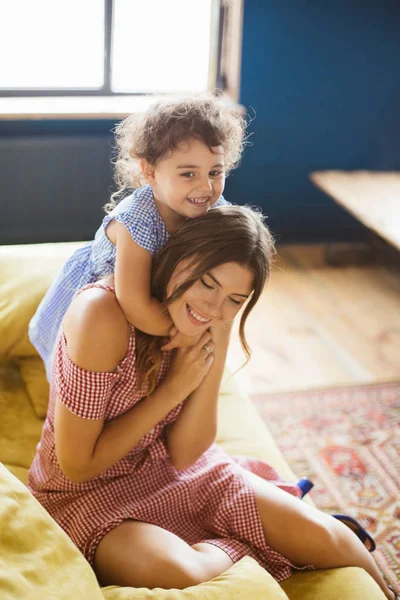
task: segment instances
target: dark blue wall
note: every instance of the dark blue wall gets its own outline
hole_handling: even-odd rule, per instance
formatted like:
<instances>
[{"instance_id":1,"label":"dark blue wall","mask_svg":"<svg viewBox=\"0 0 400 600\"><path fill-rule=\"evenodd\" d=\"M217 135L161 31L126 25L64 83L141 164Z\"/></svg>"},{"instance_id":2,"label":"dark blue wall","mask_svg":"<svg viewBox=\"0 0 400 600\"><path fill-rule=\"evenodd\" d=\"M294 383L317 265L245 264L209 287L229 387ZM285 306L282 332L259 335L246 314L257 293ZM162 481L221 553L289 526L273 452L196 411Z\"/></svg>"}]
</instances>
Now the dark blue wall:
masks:
<instances>
[{"instance_id":1,"label":"dark blue wall","mask_svg":"<svg viewBox=\"0 0 400 600\"><path fill-rule=\"evenodd\" d=\"M113 139L111 132L115 122L106 120L39 120L35 121L0 121L0 244L27 243L83 240L92 239L104 215L102 208L108 200L113 187L111 158Z\"/></svg>"},{"instance_id":2,"label":"dark blue wall","mask_svg":"<svg viewBox=\"0 0 400 600\"><path fill-rule=\"evenodd\" d=\"M255 110L255 118L250 127L252 146L247 148L241 167L228 182L227 197L236 203L245 199L260 204L269 216L271 228L284 240L353 239L362 236L361 226L327 196L315 188L307 178L311 171L321 169L400 169L400 2L396 0L338 0L334 2L294 0L245 0L242 65L241 103Z\"/></svg>"}]
</instances>

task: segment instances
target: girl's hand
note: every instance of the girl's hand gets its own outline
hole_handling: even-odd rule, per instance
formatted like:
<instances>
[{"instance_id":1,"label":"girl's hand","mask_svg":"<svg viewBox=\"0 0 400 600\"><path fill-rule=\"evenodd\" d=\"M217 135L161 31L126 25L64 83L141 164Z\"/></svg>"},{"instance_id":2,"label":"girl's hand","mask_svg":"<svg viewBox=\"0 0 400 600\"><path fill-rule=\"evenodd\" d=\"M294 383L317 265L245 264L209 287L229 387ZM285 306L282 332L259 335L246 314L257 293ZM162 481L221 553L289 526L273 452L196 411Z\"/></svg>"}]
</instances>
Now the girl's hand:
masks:
<instances>
[{"instance_id":1,"label":"girl's hand","mask_svg":"<svg viewBox=\"0 0 400 600\"><path fill-rule=\"evenodd\" d=\"M177 390L179 396L186 398L199 386L208 372L214 360L214 344L210 332L206 331L194 346L181 348L178 348L173 358L171 366L165 380Z\"/></svg>"},{"instance_id":2,"label":"girl's hand","mask_svg":"<svg viewBox=\"0 0 400 600\"><path fill-rule=\"evenodd\" d=\"M180 332L174 326L169 330L170 340L162 348L163 351L170 350L177 348L191 347L195 345L200 339L202 334L194 336L189 336L185 335Z\"/></svg>"}]
</instances>

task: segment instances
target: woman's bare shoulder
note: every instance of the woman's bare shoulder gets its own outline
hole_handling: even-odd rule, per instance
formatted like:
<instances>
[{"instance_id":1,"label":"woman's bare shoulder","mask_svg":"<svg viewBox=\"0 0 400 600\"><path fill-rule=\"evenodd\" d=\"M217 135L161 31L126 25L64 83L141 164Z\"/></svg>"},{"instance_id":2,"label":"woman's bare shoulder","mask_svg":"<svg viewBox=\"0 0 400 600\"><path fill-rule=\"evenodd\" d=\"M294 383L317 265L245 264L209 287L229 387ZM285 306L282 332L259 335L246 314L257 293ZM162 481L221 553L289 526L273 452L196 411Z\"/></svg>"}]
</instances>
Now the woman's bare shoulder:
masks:
<instances>
[{"instance_id":1,"label":"woman's bare shoulder","mask_svg":"<svg viewBox=\"0 0 400 600\"><path fill-rule=\"evenodd\" d=\"M130 326L118 303L114 293L102 288L90 288L80 293L72 302L63 320L63 329L67 344L69 356L78 366L87 370L99 372L113 372L126 353L128 348L130 331Z\"/></svg>"}]
</instances>

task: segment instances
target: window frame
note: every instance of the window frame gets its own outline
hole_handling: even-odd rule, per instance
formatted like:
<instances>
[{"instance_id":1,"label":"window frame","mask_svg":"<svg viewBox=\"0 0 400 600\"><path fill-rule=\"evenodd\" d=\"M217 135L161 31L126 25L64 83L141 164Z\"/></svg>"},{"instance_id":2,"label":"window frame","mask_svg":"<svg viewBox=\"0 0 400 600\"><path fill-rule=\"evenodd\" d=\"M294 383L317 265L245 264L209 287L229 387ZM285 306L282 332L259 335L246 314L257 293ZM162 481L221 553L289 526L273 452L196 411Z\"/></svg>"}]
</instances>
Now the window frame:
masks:
<instances>
[{"instance_id":1,"label":"window frame","mask_svg":"<svg viewBox=\"0 0 400 600\"><path fill-rule=\"evenodd\" d=\"M228 85L232 88L228 94L233 101L238 101L239 95L239 86L240 70L235 76L238 85L231 85L232 75L232 69L227 68L230 59L228 58L232 52L232 36L226 25L231 13L242 15L243 11L243 0L212 0L211 15L210 55L208 81L208 90L211 91L217 88L225 92ZM111 87L112 26L115 0L104 0L105 19L104 30L104 83L102 87L97 89L81 88L74 88L0 89L0 97L6 98L11 97L88 97L146 96L150 93L142 92L121 92L113 91ZM237 56L241 54L241 48L237 48L233 53L237 61ZM236 19L236 25L240 24L240 30L242 27L242 21ZM241 30L237 34L236 39L240 39L241 46ZM163 95L162 91L158 95Z\"/></svg>"},{"instance_id":2,"label":"window frame","mask_svg":"<svg viewBox=\"0 0 400 600\"><path fill-rule=\"evenodd\" d=\"M218 76L217 78L218 86L232 102L236 103L240 102L241 70L242 54L243 32L244 8L244 0L220 0L220 33L218 39L219 48L218 53Z\"/></svg>"}]
</instances>

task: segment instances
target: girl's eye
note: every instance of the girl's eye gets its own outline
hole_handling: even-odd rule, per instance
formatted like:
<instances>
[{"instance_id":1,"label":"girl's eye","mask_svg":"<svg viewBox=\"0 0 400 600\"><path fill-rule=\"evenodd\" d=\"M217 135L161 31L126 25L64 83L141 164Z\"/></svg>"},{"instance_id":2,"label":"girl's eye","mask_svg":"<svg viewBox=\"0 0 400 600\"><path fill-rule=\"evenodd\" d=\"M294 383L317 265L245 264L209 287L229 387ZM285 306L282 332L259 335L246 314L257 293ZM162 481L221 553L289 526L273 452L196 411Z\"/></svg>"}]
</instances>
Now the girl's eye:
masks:
<instances>
[{"instance_id":1,"label":"girl's eye","mask_svg":"<svg viewBox=\"0 0 400 600\"><path fill-rule=\"evenodd\" d=\"M185 172L187 173L182 173L181 176L185 178L190 179L194 177L194 173L192 172Z\"/></svg>"},{"instance_id":2,"label":"girl's eye","mask_svg":"<svg viewBox=\"0 0 400 600\"><path fill-rule=\"evenodd\" d=\"M217 177L223 174L223 171L222 171L214 170L216 171L211 171L210 174L211 177Z\"/></svg>"},{"instance_id":3,"label":"girl's eye","mask_svg":"<svg viewBox=\"0 0 400 600\"><path fill-rule=\"evenodd\" d=\"M243 302L235 300L232 298L229 299L236 305L241 305L242 303Z\"/></svg>"},{"instance_id":4,"label":"girl's eye","mask_svg":"<svg viewBox=\"0 0 400 600\"><path fill-rule=\"evenodd\" d=\"M203 285L204 286L208 289L214 289L213 286L209 285L205 282L203 278L200 278L200 280Z\"/></svg>"}]
</instances>

